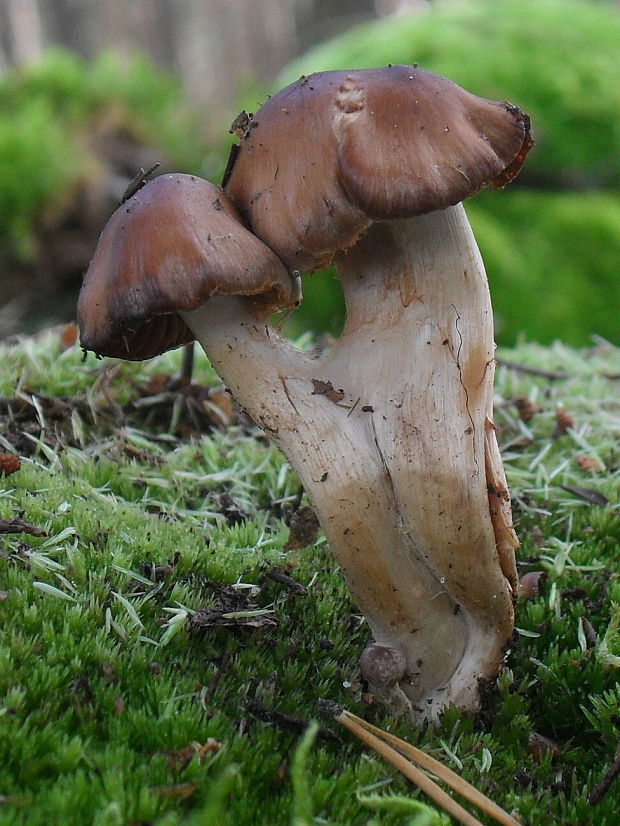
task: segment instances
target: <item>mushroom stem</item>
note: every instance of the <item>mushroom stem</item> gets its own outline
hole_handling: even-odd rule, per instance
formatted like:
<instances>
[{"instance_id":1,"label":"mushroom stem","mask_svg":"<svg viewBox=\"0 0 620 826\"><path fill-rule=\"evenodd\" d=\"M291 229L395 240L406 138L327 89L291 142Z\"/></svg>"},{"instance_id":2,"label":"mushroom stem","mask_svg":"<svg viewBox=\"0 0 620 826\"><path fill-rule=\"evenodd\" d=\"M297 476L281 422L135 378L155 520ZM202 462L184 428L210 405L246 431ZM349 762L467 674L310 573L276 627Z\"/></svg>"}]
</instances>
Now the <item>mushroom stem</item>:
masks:
<instances>
[{"instance_id":1,"label":"mushroom stem","mask_svg":"<svg viewBox=\"0 0 620 826\"><path fill-rule=\"evenodd\" d=\"M408 712L414 721L433 719L450 703L475 709L479 701L479 681L496 676L513 628L514 548L518 545L512 529L506 487L492 423L493 338L491 305L484 267L461 205L430 214L373 226L357 245L337 259L347 302L347 325L337 345L319 360L298 351L252 314L246 300L213 298L204 307L182 316L241 405L277 442L301 478L355 600L368 621L383 658L390 647L401 655L392 658L398 665L392 680L384 668L373 669L371 648L362 664L372 691L394 712ZM380 682L373 683L373 673L381 673Z\"/></svg>"}]
</instances>

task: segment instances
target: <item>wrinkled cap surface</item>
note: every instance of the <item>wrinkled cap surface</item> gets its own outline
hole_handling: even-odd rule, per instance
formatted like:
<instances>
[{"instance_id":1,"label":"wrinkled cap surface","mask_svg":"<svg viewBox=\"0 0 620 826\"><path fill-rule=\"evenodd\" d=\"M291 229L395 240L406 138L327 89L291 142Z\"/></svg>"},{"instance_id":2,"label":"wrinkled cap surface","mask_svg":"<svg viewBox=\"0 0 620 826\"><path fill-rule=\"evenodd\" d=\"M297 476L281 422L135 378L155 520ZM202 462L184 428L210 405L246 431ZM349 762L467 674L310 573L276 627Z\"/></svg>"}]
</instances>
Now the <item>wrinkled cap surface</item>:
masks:
<instances>
[{"instance_id":1,"label":"wrinkled cap surface","mask_svg":"<svg viewBox=\"0 0 620 826\"><path fill-rule=\"evenodd\" d=\"M214 294L256 296L261 312L292 304L290 277L279 259L241 224L236 210L218 187L193 175L163 175L147 184L114 212L104 229L85 277L78 303L78 318L82 346L99 354L133 360L148 358L193 340L193 335L177 313L197 309Z\"/></svg>"},{"instance_id":2,"label":"wrinkled cap surface","mask_svg":"<svg viewBox=\"0 0 620 826\"><path fill-rule=\"evenodd\" d=\"M412 66L393 66L369 70L324 72L302 78L268 100L248 125L224 188L254 232L292 268L307 271L330 262L336 253L352 246L373 221L409 217L453 206L489 185L504 186L517 174L532 143L529 134L529 119L516 106L475 96L445 78Z\"/></svg>"}]
</instances>

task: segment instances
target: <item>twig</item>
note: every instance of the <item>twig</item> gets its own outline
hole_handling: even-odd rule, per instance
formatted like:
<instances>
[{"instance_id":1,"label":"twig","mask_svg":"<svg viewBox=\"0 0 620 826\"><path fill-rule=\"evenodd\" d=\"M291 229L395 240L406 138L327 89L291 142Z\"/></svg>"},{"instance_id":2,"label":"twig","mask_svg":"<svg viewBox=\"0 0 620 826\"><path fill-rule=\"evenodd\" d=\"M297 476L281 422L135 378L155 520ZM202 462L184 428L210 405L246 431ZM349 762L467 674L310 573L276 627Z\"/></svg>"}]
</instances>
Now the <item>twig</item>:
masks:
<instances>
[{"instance_id":1,"label":"twig","mask_svg":"<svg viewBox=\"0 0 620 826\"><path fill-rule=\"evenodd\" d=\"M579 486L565 485L559 485L560 488L582 499L592 505L603 507L607 506L609 503L609 499L603 494L596 490L585 488Z\"/></svg>"},{"instance_id":2,"label":"twig","mask_svg":"<svg viewBox=\"0 0 620 826\"><path fill-rule=\"evenodd\" d=\"M500 366L520 372L536 376L547 378L551 380L557 380L570 378L568 374L560 371L551 371L536 367L519 363L507 361L498 357L495 362Z\"/></svg>"},{"instance_id":3,"label":"twig","mask_svg":"<svg viewBox=\"0 0 620 826\"><path fill-rule=\"evenodd\" d=\"M274 709L269 709L264 706L261 701L256 699L249 702L247 708L248 712L261 721L278 727L296 734L300 734L304 733L310 724L310 721L283 713ZM320 726L317 731L317 738L331 741L342 744L342 739L333 731L325 727Z\"/></svg>"},{"instance_id":4,"label":"twig","mask_svg":"<svg viewBox=\"0 0 620 826\"><path fill-rule=\"evenodd\" d=\"M157 163L148 169L141 168L129 184L124 192L120 201L119 206L122 205L140 190L141 188L145 186L149 177L161 164Z\"/></svg>"},{"instance_id":5,"label":"twig","mask_svg":"<svg viewBox=\"0 0 620 826\"><path fill-rule=\"evenodd\" d=\"M307 595L307 588L288 575L274 567L266 572L265 573L265 577L285 586L287 588L294 594L299 596L303 596Z\"/></svg>"},{"instance_id":6,"label":"twig","mask_svg":"<svg viewBox=\"0 0 620 826\"><path fill-rule=\"evenodd\" d=\"M616 777L620 774L620 743L615 754L614 759L602 779L594 787L589 796L589 805L597 805L607 793Z\"/></svg>"},{"instance_id":7,"label":"twig","mask_svg":"<svg viewBox=\"0 0 620 826\"><path fill-rule=\"evenodd\" d=\"M224 652L217 670L209 684L202 700L203 707L206 707L212 699L224 673L225 673L228 668L231 658L230 652Z\"/></svg>"},{"instance_id":8,"label":"twig","mask_svg":"<svg viewBox=\"0 0 620 826\"><path fill-rule=\"evenodd\" d=\"M0 519L0 534L8 534L25 533L37 537L43 537L48 536L47 532L42 529L24 522L21 518L17 518L10 521Z\"/></svg>"},{"instance_id":9,"label":"twig","mask_svg":"<svg viewBox=\"0 0 620 826\"><path fill-rule=\"evenodd\" d=\"M194 342L192 341L184 345L183 352L183 358L181 372L181 380L182 384L191 384L194 364Z\"/></svg>"}]
</instances>

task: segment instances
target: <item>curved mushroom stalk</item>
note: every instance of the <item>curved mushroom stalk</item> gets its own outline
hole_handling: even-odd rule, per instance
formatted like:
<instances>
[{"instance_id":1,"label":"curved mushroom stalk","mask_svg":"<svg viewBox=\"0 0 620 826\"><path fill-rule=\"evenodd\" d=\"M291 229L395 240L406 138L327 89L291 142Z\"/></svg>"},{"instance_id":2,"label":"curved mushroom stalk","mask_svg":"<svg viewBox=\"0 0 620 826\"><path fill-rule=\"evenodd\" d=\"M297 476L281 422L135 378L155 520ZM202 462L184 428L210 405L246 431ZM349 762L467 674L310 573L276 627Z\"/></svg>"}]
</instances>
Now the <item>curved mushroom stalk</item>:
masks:
<instances>
[{"instance_id":1,"label":"curved mushroom stalk","mask_svg":"<svg viewBox=\"0 0 620 826\"><path fill-rule=\"evenodd\" d=\"M214 297L198 310L181 314L240 403L281 448L303 482L356 603L367 619L376 641L362 656L362 670L373 692L396 713L408 712L413 720L434 719L449 703L474 709L479 701L479 681L496 676L513 627L514 549L518 544L510 522L510 508L492 421L493 339L491 306L483 265L461 205L423 216L373 226L356 246L337 259L347 302L347 326L335 348L318 360L298 351L254 315L244 299Z\"/></svg>"}]
</instances>

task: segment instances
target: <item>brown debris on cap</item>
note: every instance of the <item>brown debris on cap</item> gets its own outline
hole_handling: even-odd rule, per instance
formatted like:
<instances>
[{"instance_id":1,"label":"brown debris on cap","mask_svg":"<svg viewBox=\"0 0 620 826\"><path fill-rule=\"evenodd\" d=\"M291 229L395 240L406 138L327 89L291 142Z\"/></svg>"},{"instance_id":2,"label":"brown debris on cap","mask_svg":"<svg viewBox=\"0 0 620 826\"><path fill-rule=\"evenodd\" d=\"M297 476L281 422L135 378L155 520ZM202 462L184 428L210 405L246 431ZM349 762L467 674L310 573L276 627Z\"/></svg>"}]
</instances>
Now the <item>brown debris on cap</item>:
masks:
<instances>
[{"instance_id":1,"label":"brown debris on cap","mask_svg":"<svg viewBox=\"0 0 620 826\"><path fill-rule=\"evenodd\" d=\"M302 78L268 100L254 117L251 129L244 134L224 188L254 232L292 268L309 271L330 261L336 253L352 246L372 221L407 217L442 209L470 197L486 186L505 186L517 173L531 145L528 117L513 105L477 97L441 76L410 66L391 66L372 70L324 72Z\"/></svg>"},{"instance_id":2,"label":"brown debris on cap","mask_svg":"<svg viewBox=\"0 0 620 826\"><path fill-rule=\"evenodd\" d=\"M254 296L264 313L293 304L291 279L279 259L243 226L236 210L219 188L204 180L188 175L175 174L162 176L147 184L116 210L105 227L84 280L78 304L78 316L82 347L101 355L137 360L148 358L191 341L194 337L178 313L199 308L212 294Z\"/></svg>"}]
</instances>

